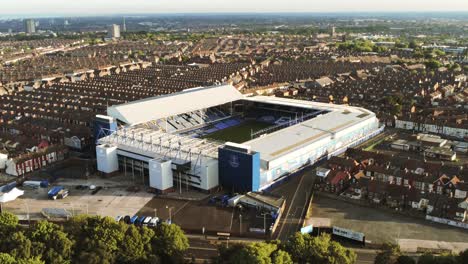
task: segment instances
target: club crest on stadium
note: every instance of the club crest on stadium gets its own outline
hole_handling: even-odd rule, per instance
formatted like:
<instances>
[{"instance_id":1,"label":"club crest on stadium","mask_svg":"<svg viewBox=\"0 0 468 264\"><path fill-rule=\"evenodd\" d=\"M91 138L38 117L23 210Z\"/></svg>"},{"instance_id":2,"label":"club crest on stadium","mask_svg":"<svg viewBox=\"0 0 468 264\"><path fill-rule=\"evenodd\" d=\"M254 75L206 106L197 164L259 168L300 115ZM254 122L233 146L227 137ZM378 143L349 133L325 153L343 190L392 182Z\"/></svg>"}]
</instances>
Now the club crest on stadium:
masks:
<instances>
[{"instance_id":1,"label":"club crest on stadium","mask_svg":"<svg viewBox=\"0 0 468 264\"><path fill-rule=\"evenodd\" d=\"M238 156L234 155L231 155L230 160L229 158L229 163L231 167L235 168L239 167L240 164Z\"/></svg>"}]
</instances>

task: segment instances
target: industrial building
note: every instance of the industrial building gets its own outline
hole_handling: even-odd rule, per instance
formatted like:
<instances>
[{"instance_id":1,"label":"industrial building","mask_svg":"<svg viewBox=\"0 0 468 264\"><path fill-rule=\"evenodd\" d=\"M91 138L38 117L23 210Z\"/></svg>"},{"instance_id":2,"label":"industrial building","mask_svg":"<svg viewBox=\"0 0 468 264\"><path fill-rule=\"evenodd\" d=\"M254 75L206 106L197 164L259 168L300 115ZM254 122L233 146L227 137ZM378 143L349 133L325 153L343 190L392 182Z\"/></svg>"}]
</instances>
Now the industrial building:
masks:
<instances>
[{"instance_id":1,"label":"industrial building","mask_svg":"<svg viewBox=\"0 0 468 264\"><path fill-rule=\"evenodd\" d=\"M264 190L298 170L317 161L343 152L349 147L368 139L382 131L375 114L362 108L264 96L246 97L230 85L188 89L178 93L141 100L108 108L109 122L116 122L100 129L96 151L99 171L108 174L120 172L138 179L161 192L180 191L190 188L209 191L220 186L226 190L243 192Z\"/></svg>"}]
</instances>

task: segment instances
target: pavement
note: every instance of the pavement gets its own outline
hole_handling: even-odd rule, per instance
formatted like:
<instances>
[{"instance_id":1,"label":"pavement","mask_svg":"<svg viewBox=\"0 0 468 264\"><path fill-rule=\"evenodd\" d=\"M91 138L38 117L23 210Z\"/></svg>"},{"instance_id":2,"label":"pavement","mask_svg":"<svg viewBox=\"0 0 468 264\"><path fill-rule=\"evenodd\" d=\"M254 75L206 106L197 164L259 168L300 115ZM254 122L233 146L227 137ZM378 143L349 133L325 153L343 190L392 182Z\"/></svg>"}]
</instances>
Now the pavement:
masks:
<instances>
[{"instance_id":1,"label":"pavement","mask_svg":"<svg viewBox=\"0 0 468 264\"><path fill-rule=\"evenodd\" d=\"M458 253L468 249L468 242L452 242L432 240L405 239L398 239L397 241L401 248L403 248L405 252L410 252L414 253L419 252L422 250L432 249L441 250L449 250L454 253Z\"/></svg>"},{"instance_id":2,"label":"pavement","mask_svg":"<svg viewBox=\"0 0 468 264\"><path fill-rule=\"evenodd\" d=\"M377 244L389 242L405 241L402 239L412 239L422 241L431 241L464 242L468 241L468 231L458 228L431 222L425 220L393 213L373 208L355 205L323 196L315 195L313 202L313 217L326 218L330 219L331 225L335 225L341 227L364 233L366 236L366 240L370 240L372 243ZM406 250L407 243L402 245L402 250Z\"/></svg>"},{"instance_id":3,"label":"pavement","mask_svg":"<svg viewBox=\"0 0 468 264\"><path fill-rule=\"evenodd\" d=\"M91 179L65 179L57 181L54 185L59 185L63 186L69 190L69 196L63 199L54 200L48 199L47 193L50 188L42 188L34 189L24 188L25 194L14 201L6 203L2 208L17 215L21 219L39 220L44 219L41 213L43 208L60 208L69 211L72 215L85 214L108 216L114 218L119 215L135 215L143 205L153 199L154 195L145 191L131 192L127 191L127 187L132 185L131 183L116 179L112 179L90 178ZM92 184L98 186L107 186L93 195L91 190L87 189L83 190L78 190L74 187L78 185L90 185Z\"/></svg>"}]
</instances>

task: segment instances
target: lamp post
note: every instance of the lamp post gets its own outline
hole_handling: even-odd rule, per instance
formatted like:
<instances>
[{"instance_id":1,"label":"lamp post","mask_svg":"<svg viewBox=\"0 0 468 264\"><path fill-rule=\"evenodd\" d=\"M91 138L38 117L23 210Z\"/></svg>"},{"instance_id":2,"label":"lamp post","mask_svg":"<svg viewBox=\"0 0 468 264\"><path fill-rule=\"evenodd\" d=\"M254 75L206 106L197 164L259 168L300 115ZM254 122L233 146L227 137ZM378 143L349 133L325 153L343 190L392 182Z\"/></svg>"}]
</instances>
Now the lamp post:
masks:
<instances>
[{"instance_id":1,"label":"lamp post","mask_svg":"<svg viewBox=\"0 0 468 264\"><path fill-rule=\"evenodd\" d=\"M267 235L266 222L266 215L270 215L271 217L271 213L265 212L266 213L262 213L262 214L264 218L264 230L265 236Z\"/></svg>"},{"instance_id":2,"label":"lamp post","mask_svg":"<svg viewBox=\"0 0 468 264\"><path fill-rule=\"evenodd\" d=\"M30 216L28 203L25 201L25 205L27 212L28 225L30 228Z\"/></svg>"},{"instance_id":3,"label":"lamp post","mask_svg":"<svg viewBox=\"0 0 468 264\"><path fill-rule=\"evenodd\" d=\"M242 216L243 215L239 214L239 219L240 223L239 221L240 226L240 230L239 231L240 235L242 235Z\"/></svg>"},{"instance_id":4,"label":"lamp post","mask_svg":"<svg viewBox=\"0 0 468 264\"><path fill-rule=\"evenodd\" d=\"M172 225L172 216L171 215L172 207L170 207L166 205L167 210L168 209L169 217L169 221Z\"/></svg>"}]
</instances>

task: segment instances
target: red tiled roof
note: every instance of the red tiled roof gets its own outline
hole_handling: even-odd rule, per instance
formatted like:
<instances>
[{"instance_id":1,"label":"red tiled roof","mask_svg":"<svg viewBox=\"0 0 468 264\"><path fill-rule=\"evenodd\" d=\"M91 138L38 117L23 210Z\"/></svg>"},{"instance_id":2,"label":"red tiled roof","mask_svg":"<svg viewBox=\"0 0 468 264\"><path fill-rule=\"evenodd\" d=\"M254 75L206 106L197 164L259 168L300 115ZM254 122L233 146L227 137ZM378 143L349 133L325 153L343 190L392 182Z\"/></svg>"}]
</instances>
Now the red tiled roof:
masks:
<instances>
[{"instance_id":1,"label":"red tiled roof","mask_svg":"<svg viewBox=\"0 0 468 264\"><path fill-rule=\"evenodd\" d=\"M333 185L336 185L337 184L342 180L346 179L348 175L346 172L340 171L332 178L330 183Z\"/></svg>"}]
</instances>

